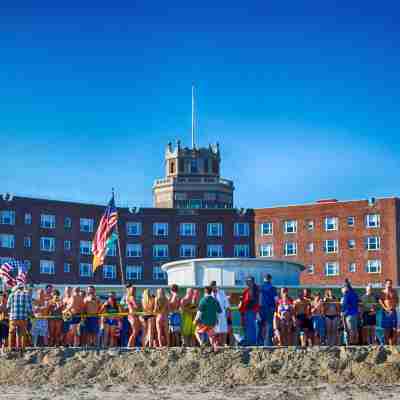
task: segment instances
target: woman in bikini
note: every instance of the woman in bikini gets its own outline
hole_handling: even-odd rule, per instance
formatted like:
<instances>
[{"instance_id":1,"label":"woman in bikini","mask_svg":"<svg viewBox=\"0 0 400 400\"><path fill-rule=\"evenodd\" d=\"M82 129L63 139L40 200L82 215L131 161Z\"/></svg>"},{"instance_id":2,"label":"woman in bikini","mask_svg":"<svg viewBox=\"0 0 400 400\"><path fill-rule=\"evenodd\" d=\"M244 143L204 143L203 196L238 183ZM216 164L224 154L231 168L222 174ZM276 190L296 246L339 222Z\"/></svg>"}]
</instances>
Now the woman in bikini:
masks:
<instances>
[{"instance_id":1,"label":"woman in bikini","mask_svg":"<svg viewBox=\"0 0 400 400\"><path fill-rule=\"evenodd\" d=\"M114 318L113 314L118 314L120 311L119 305L118 305L115 292L110 293L106 302L101 306L100 310L100 314L111 314L104 317L104 346L116 347L118 343L118 338L121 326L120 325L120 318L116 315Z\"/></svg>"},{"instance_id":2,"label":"woman in bikini","mask_svg":"<svg viewBox=\"0 0 400 400\"><path fill-rule=\"evenodd\" d=\"M331 346L339 345L339 337L340 305L338 300L334 297L331 289L325 289L325 295L323 305L323 314L325 315L326 335L326 345Z\"/></svg>"},{"instance_id":3,"label":"woman in bikini","mask_svg":"<svg viewBox=\"0 0 400 400\"><path fill-rule=\"evenodd\" d=\"M322 298L320 293L317 293L313 300L311 302L311 318L313 330L313 344L318 346L325 343L326 331L324 313L324 302Z\"/></svg>"},{"instance_id":4,"label":"woman in bikini","mask_svg":"<svg viewBox=\"0 0 400 400\"><path fill-rule=\"evenodd\" d=\"M48 323L49 329L49 346L57 346L61 345L62 336L63 328L63 321L62 317L63 303L60 294L59 290L54 290L53 295L49 302L49 307L48 309L50 318Z\"/></svg>"},{"instance_id":5,"label":"woman in bikini","mask_svg":"<svg viewBox=\"0 0 400 400\"><path fill-rule=\"evenodd\" d=\"M182 322L182 334L183 344L185 347L192 346L193 328L192 330L194 314L193 311L193 303L192 305L193 297L193 288L187 288L186 294L181 300Z\"/></svg>"},{"instance_id":6,"label":"woman in bikini","mask_svg":"<svg viewBox=\"0 0 400 400\"><path fill-rule=\"evenodd\" d=\"M169 346L169 340L168 317L169 308L168 305L168 300L165 294L164 289L158 288L156 293L154 309L156 325L156 329L158 342L159 347Z\"/></svg>"},{"instance_id":7,"label":"woman in bikini","mask_svg":"<svg viewBox=\"0 0 400 400\"><path fill-rule=\"evenodd\" d=\"M274 316L273 324L275 335L276 341L279 346L289 346L293 344L293 340L294 320L295 317L293 303L292 299L289 297L287 288L283 288L281 292L281 297L278 301L277 307Z\"/></svg>"},{"instance_id":8,"label":"woman in bikini","mask_svg":"<svg viewBox=\"0 0 400 400\"><path fill-rule=\"evenodd\" d=\"M149 289L145 289L143 292L142 303L143 314L141 318L142 325L144 330L142 343L142 347L153 347L155 340L155 322L154 311L155 299L153 295L151 295Z\"/></svg>"},{"instance_id":9,"label":"woman in bikini","mask_svg":"<svg viewBox=\"0 0 400 400\"><path fill-rule=\"evenodd\" d=\"M127 289L127 294L126 298L128 309L128 319L131 329L131 334L128 341L128 347L136 347L136 340L140 332L141 325L140 320L137 314L135 314L139 311L139 307L136 301L136 288L130 285Z\"/></svg>"}]
</instances>

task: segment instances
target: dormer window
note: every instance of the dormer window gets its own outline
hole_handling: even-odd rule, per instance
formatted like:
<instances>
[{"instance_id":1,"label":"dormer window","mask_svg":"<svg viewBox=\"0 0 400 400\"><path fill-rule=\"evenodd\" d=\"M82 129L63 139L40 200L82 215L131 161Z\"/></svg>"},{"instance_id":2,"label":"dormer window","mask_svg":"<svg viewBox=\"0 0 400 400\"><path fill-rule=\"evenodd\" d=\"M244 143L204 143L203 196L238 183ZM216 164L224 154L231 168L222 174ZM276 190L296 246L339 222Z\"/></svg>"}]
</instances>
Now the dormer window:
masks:
<instances>
[{"instance_id":1,"label":"dormer window","mask_svg":"<svg viewBox=\"0 0 400 400\"><path fill-rule=\"evenodd\" d=\"M169 173L172 174L176 173L175 172L175 163L174 161L170 161L169 168L170 166L169 171Z\"/></svg>"}]
</instances>

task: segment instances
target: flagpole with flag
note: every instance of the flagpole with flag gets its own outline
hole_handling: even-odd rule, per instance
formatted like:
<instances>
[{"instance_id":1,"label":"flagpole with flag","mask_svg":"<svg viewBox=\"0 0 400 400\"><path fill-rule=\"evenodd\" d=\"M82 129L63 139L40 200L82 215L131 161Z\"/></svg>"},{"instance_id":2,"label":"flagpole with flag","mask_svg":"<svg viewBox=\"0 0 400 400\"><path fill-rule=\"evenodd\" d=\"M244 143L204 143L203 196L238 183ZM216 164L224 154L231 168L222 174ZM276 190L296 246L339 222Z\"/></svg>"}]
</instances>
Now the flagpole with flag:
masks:
<instances>
[{"instance_id":1,"label":"flagpole with flag","mask_svg":"<svg viewBox=\"0 0 400 400\"><path fill-rule=\"evenodd\" d=\"M112 189L112 196L108 205L103 215L100 220L92 245L93 261L93 273L95 273L99 266L103 265L108 251L116 240L117 241L119 256L119 258L122 286L125 282L123 271L123 266L118 225L118 213L115 204L114 193L114 189Z\"/></svg>"}]
</instances>

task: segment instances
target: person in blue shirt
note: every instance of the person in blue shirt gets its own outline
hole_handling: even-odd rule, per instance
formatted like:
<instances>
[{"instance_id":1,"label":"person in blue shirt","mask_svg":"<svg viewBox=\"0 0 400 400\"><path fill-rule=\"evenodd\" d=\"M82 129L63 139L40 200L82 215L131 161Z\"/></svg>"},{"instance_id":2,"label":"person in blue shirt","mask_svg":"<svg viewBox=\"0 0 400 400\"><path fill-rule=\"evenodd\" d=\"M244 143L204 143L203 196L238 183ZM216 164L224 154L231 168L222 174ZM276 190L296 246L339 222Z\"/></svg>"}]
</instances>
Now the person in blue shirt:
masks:
<instances>
[{"instance_id":1,"label":"person in blue shirt","mask_svg":"<svg viewBox=\"0 0 400 400\"><path fill-rule=\"evenodd\" d=\"M272 284L272 277L269 273L264 277L264 281L260 288L260 309L259 313L260 317L260 328L258 333L257 344L262 345L272 346L273 344L272 340L273 336L273 318L276 307L276 303L278 298L277 290Z\"/></svg>"},{"instance_id":2,"label":"person in blue shirt","mask_svg":"<svg viewBox=\"0 0 400 400\"><path fill-rule=\"evenodd\" d=\"M342 289L343 297L341 303L342 314L345 331L348 337L348 344L353 345L358 343L358 333L359 299L357 294L352 287L348 279L346 279L344 285Z\"/></svg>"}]
</instances>

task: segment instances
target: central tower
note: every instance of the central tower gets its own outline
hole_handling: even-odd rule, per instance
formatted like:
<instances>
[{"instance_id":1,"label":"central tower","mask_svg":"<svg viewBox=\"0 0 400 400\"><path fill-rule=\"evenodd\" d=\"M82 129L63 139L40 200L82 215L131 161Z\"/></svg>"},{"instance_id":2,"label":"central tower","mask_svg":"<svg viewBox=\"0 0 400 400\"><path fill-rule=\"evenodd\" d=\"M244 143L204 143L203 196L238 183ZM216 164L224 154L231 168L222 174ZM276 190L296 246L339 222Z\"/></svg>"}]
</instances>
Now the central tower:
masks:
<instances>
[{"instance_id":1,"label":"central tower","mask_svg":"<svg viewBox=\"0 0 400 400\"><path fill-rule=\"evenodd\" d=\"M154 181L153 194L154 206L158 208L233 208L233 196L234 186L232 181L220 177L220 152L218 144L211 145L207 148L194 148L182 147L179 140L174 148L169 142L165 152L165 178Z\"/></svg>"}]
</instances>

